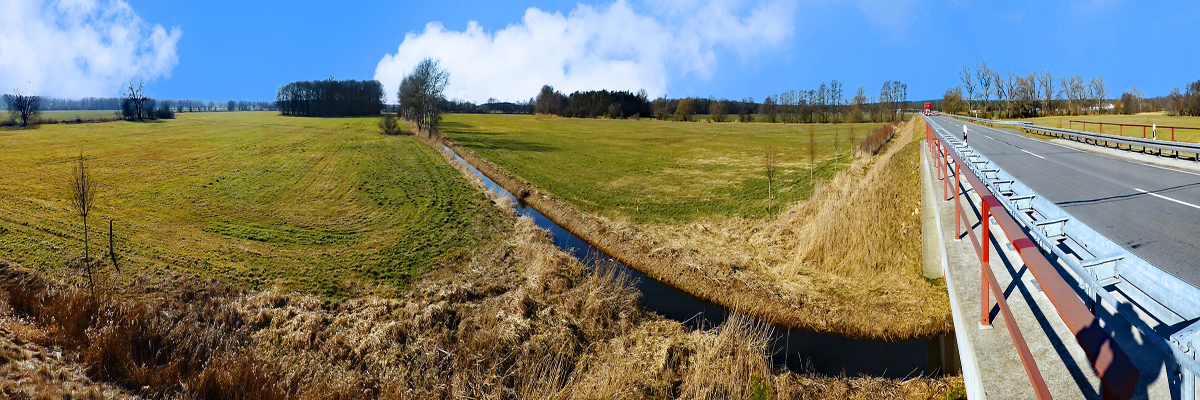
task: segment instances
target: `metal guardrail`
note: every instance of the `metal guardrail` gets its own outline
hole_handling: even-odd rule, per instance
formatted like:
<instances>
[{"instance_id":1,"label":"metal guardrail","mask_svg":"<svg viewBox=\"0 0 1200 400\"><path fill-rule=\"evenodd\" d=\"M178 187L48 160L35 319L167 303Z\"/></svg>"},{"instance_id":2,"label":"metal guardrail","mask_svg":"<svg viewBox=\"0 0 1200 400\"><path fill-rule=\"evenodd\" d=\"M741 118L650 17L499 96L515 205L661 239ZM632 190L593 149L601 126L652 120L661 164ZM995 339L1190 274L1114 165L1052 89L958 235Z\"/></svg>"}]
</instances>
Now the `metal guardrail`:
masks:
<instances>
[{"instance_id":1,"label":"metal guardrail","mask_svg":"<svg viewBox=\"0 0 1200 400\"><path fill-rule=\"evenodd\" d=\"M983 184L977 180L969 180L971 184L981 196L982 203L988 206L981 207L980 234L976 235L971 222L963 210L961 194L963 190L961 179L961 160L946 151L941 140L934 140L933 131L927 123L927 143L930 147L930 155L936 155L934 162L939 178L943 183L943 201L953 200L955 208L955 240L959 240L965 235L970 239L981 265L981 325L987 327L992 326L991 313L991 298L994 294L997 306L1005 319L1007 329L1017 351L1019 359L1030 380L1037 398L1043 400L1052 398L1045 382L1005 298L1004 290L999 284L990 266L990 244L992 237L989 232L992 204L999 205L992 194L985 195ZM953 168L947 162L947 158L951 158ZM961 228L964 224L968 227L965 231ZM950 177L954 178L952 184ZM952 191L953 197L948 193Z\"/></svg>"},{"instance_id":2,"label":"metal guardrail","mask_svg":"<svg viewBox=\"0 0 1200 400\"><path fill-rule=\"evenodd\" d=\"M1178 157L1180 153L1196 154L1196 159L1200 161L1200 144L1194 143L1160 140L1096 133L1069 129L1045 127L1022 121L999 121L961 116L946 114L940 114L946 116L981 125L1012 127L1021 129L1028 133L1060 138L1096 145L1111 146L1121 150L1121 145L1125 145L1127 150L1133 150L1134 146L1142 148L1142 152L1149 152L1149 150L1157 150L1157 155L1162 155L1164 151L1171 151L1173 156Z\"/></svg>"},{"instance_id":3,"label":"metal guardrail","mask_svg":"<svg viewBox=\"0 0 1200 400\"><path fill-rule=\"evenodd\" d=\"M1162 129L1164 132L1164 137L1166 137L1166 129L1170 131L1170 141L1175 141L1175 134L1176 130L1193 131L1200 131L1200 128L1171 126L1144 125L1138 124L1130 124L1106 122L1095 121L1069 120L1069 128L1072 129L1075 123L1079 123L1083 124L1083 131L1087 132L1087 124L1100 125L1100 133L1104 133L1104 126L1115 126L1119 127L1119 136L1124 136L1123 133L1125 127L1135 128L1139 127L1143 128L1143 134L1142 138L1152 138L1156 133L1151 129Z\"/></svg>"},{"instance_id":4,"label":"metal guardrail","mask_svg":"<svg viewBox=\"0 0 1200 400\"><path fill-rule=\"evenodd\" d=\"M1200 290L1168 274L1090 228L1001 169L982 155L975 152L930 119L926 118L927 126L939 143L946 142L960 160L971 160L964 164L983 182L987 193L1005 200L999 202L1033 240L1042 253L1066 267L1078 295L1087 301L1090 309L1094 311L1101 302L1107 303L1141 332L1142 340L1150 343L1171 356L1177 365L1182 384L1180 392L1187 399L1195 399L1195 375L1200 372L1200 303ZM1154 319L1157 326L1152 327L1140 317L1139 312ZM1039 283L1045 288L1045 282L1035 273ZM1117 295L1129 301L1124 303L1118 301ZM1090 347L1080 340L1085 349ZM1121 306L1132 303L1132 307Z\"/></svg>"},{"instance_id":5,"label":"metal guardrail","mask_svg":"<svg viewBox=\"0 0 1200 400\"><path fill-rule=\"evenodd\" d=\"M1096 145L1111 146L1121 149L1121 145L1127 146L1127 150L1133 150L1134 146L1141 147L1144 153L1151 149L1157 150L1157 155L1162 155L1163 151L1172 151L1174 156L1178 157L1180 153L1188 153L1195 154L1200 158L1200 144L1129 137L1056 128L1051 128L1032 125L1027 125L1022 127L1025 132L1077 141Z\"/></svg>"}]
</instances>

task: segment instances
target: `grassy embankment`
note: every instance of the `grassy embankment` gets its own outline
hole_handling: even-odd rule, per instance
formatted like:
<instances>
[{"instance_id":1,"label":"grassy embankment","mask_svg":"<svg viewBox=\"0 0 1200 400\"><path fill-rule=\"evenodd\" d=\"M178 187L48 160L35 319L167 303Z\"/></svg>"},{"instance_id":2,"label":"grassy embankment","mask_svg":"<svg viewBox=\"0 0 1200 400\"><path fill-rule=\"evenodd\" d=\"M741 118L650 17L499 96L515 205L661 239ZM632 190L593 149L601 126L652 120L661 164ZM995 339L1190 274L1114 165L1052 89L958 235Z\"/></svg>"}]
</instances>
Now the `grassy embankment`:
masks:
<instances>
[{"instance_id":1,"label":"grassy embankment","mask_svg":"<svg viewBox=\"0 0 1200 400\"><path fill-rule=\"evenodd\" d=\"M892 340L939 334L951 331L948 299L941 281L926 281L921 275L918 154L917 136L907 129L878 155L848 159L848 126L817 125L817 164L808 164L808 126L775 124L725 124L598 120L504 116L448 115L441 130L467 149L455 148L469 161L559 223L620 260L697 297L783 325L855 337ZM760 161L768 143L782 150L775 211L767 212L767 184ZM855 136L861 138L877 126L858 125ZM834 153L835 131L840 135L838 154ZM816 182L809 182L809 168L813 169Z\"/></svg>"},{"instance_id":2,"label":"grassy embankment","mask_svg":"<svg viewBox=\"0 0 1200 400\"><path fill-rule=\"evenodd\" d=\"M499 216L490 204L433 150L408 138L378 136L372 118L324 119L282 118L273 113L195 113L164 121L42 126L34 130L0 130L0 188L0 258L55 273L82 256L82 224L69 209L65 194L72 164L82 152L90 161L99 184L98 205L90 220L93 249L107 248L108 219L113 219L120 265L135 275L180 273L211 278L253 289L273 286L336 297L366 293L386 294L404 289L411 279L445 261L459 258L497 232L493 222Z\"/></svg>"},{"instance_id":3,"label":"grassy embankment","mask_svg":"<svg viewBox=\"0 0 1200 400\"><path fill-rule=\"evenodd\" d=\"M608 272L591 272L556 248L528 219L513 220L503 207L493 207L448 166L428 160L439 155L408 137L376 137L357 119L297 119L258 114L199 115L155 124L113 123L3 133L5 156L23 162L10 167L6 207L19 212L0 229L7 256L23 260L25 268L0 263L0 389L4 396L202 398L612 398L616 397L757 398L940 398L962 386L960 378L895 380L798 375L770 370L762 327L739 322L695 333L642 311L630 283ZM73 154L55 155L81 145L95 145L94 172L110 186L99 214L119 216L134 228L118 247L128 258L123 275L93 301L78 285L79 273L42 246L55 246L58 253L79 252L68 221L63 219L51 183ZM307 269L305 254L319 253L333 265L350 265L371 253L367 238L399 246L415 239L396 220L416 219L441 231L421 231L432 242L464 229L452 223L460 207L474 214L484 236L464 243L456 255L431 256L429 273L413 275L397 298L362 297L330 302L286 289L304 289L308 272L344 278L340 271ZM401 227L358 227L352 243L315 240L314 225L299 225L306 230L272 229L249 239L209 226L233 219L275 223L339 214L349 221L382 220ZM442 207L406 207L374 198L391 190L443 199ZM265 284L235 272L256 269L280 276L267 291L246 291ZM256 256L234 262L208 247L230 248ZM245 171L257 179L217 178L232 170ZM215 259L213 269L179 264L179 260L207 262ZM22 146L39 146L53 151L38 157ZM201 206L180 192L207 194ZM352 275L346 281L368 281Z\"/></svg>"}]
</instances>

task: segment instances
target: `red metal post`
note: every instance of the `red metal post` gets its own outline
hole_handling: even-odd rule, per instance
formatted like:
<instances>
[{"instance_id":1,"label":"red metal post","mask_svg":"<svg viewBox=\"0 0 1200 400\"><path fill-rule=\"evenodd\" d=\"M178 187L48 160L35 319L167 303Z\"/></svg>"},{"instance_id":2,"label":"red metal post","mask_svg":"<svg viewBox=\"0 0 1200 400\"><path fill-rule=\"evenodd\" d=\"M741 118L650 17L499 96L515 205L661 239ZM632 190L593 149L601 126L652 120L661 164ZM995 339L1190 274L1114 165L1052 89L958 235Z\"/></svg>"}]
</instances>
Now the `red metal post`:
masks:
<instances>
[{"instance_id":1,"label":"red metal post","mask_svg":"<svg viewBox=\"0 0 1200 400\"><path fill-rule=\"evenodd\" d=\"M959 173L962 171L956 162L954 169L955 180L958 184L955 189L954 197L955 209L956 235L955 240L960 240L962 233L961 222L962 216L961 218L962 208L959 199L960 193L962 190L962 186Z\"/></svg>"},{"instance_id":2,"label":"red metal post","mask_svg":"<svg viewBox=\"0 0 1200 400\"><path fill-rule=\"evenodd\" d=\"M988 246L990 241L989 232L990 208L985 202L981 201L981 206L982 215L981 219L982 231L980 236L981 246L981 252L980 256L981 264L981 285L982 289L981 296L982 300L981 319L982 326L991 326L990 309L991 308L989 271L990 267L989 259L990 251Z\"/></svg>"},{"instance_id":3,"label":"red metal post","mask_svg":"<svg viewBox=\"0 0 1200 400\"><path fill-rule=\"evenodd\" d=\"M1147 138L1146 137L1146 128L1147 127L1143 126L1143 139Z\"/></svg>"},{"instance_id":4,"label":"red metal post","mask_svg":"<svg viewBox=\"0 0 1200 400\"><path fill-rule=\"evenodd\" d=\"M981 201L982 205L982 216L981 223L982 227L981 242L981 246L982 250L981 259L984 264L990 264L990 252L989 247L990 241L989 230L989 223L991 215L990 210L990 204L985 201Z\"/></svg>"}]
</instances>

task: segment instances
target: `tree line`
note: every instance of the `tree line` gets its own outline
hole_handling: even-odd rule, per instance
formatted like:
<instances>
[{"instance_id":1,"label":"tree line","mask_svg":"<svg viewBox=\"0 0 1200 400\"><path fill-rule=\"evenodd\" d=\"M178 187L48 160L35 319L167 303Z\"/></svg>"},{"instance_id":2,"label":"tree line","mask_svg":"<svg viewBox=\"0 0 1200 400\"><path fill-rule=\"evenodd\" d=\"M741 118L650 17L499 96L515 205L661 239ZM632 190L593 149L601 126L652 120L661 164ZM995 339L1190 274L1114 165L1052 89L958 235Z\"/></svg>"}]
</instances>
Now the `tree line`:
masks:
<instances>
[{"instance_id":1,"label":"tree line","mask_svg":"<svg viewBox=\"0 0 1200 400\"><path fill-rule=\"evenodd\" d=\"M377 80L362 81L354 80L337 80L331 79L316 81L297 81L282 86L278 91L274 106L284 115L315 117L330 117L379 115L383 109L385 96L383 85Z\"/></svg>"},{"instance_id":2,"label":"tree line","mask_svg":"<svg viewBox=\"0 0 1200 400\"><path fill-rule=\"evenodd\" d=\"M549 85L544 85L534 100L534 111L539 114L555 115L567 117L586 118L604 117L613 118L638 118L652 115L651 102L645 90L640 90L636 93L625 91L610 91L606 90L592 91L577 91L566 96Z\"/></svg>"},{"instance_id":3,"label":"tree line","mask_svg":"<svg viewBox=\"0 0 1200 400\"><path fill-rule=\"evenodd\" d=\"M444 112L453 113L498 114L533 114L535 100L531 99L527 101L509 102L503 102L493 98L489 98L486 103L480 104L464 100L441 100L439 108Z\"/></svg>"},{"instance_id":4,"label":"tree line","mask_svg":"<svg viewBox=\"0 0 1200 400\"><path fill-rule=\"evenodd\" d=\"M908 103L907 96L907 85L899 81L889 81L884 83L877 98L868 97L864 87L860 86L852 98L846 99L842 83L832 79L828 84L824 83L812 90L794 90L773 95L764 100L759 110L765 122L802 123L818 123L863 122L864 118L872 122L896 121L904 118Z\"/></svg>"},{"instance_id":5,"label":"tree line","mask_svg":"<svg viewBox=\"0 0 1200 400\"><path fill-rule=\"evenodd\" d=\"M960 85L948 89L936 106L944 112L976 115L998 118L1022 118L1055 115L1109 114L1115 113L1130 114L1164 111L1172 115L1187 115L1200 116L1200 80L1186 86L1186 93L1175 88L1169 95L1149 98L1135 86L1113 99L1103 76L1086 79L1078 75L1054 76L1049 70L1020 75L1010 71L1003 75L989 67L986 62L980 62L973 67L964 65L959 73Z\"/></svg>"},{"instance_id":6,"label":"tree line","mask_svg":"<svg viewBox=\"0 0 1200 400\"><path fill-rule=\"evenodd\" d=\"M868 98L862 86L850 101L845 100L842 83L835 81L823 83L816 89L785 92L768 96L760 105L751 98L736 100L709 98L683 98L673 99L663 96L650 100L644 89L636 93L625 91L577 91L568 96L557 91L550 85L544 85L533 102L535 113L568 117L591 118L601 117L614 118L636 118L652 116L660 120L671 118L677 121L692 121L697 114L708 114L711 122L725 122L731 119L741 122L752 122L757 119L765 122L806 123L861 122L865 114L872 122L892 121L903 117L907 104L907 85L898 81L891 81L884 84L878 99Z\"/></svg>"}]
</instances>

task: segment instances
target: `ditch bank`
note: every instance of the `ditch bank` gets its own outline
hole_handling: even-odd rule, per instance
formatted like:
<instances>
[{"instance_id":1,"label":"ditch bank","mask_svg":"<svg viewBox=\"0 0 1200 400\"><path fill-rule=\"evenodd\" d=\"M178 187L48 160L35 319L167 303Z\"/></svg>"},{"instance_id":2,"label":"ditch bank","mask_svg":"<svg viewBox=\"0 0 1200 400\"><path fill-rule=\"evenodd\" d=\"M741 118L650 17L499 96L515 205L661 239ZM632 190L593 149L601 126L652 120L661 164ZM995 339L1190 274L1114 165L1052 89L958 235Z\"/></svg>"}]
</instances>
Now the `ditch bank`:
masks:
<instances>
[{"instance_id":1,"label":"ditch bank","mask_svg":"<svg viewBox=\"0 0 1200 400\"><path fill-rule=\"evenodd\" d=\"M641 294L640 301L643 306L665 318L679 322L692 329L708 329L724 323L733 310L766 322L772 326L772 363L797 372L814 372L830 376L846 375L855 376L862 375L887 378L908 378L920 375L931 376L958 374L956 346L953 334L889 342L853 338L779 324L754 312L762 312L764 306L736 307L722 307L703 295L710 291L688 291L686 287L705 286L713 289L730 287L729 281L712 276L697 279L687 274L656 276L628 265L632 262L601 242L585 240L580 236L596 237L596 229L604 229L605 225L584 214L526 182L512 176L452 140L442 138L441 150L448 153L480 179L488 189L513 200L517 214L533 219L537 226L550 232L554 244L590 267L612 265L633 278ZM642 244L643 255L654 251L641 241L628 237L632 232L607 232L623 240ZM585 227L582 235L568 226ZM786 301L781 298L772 303Z\"/></svg>"}]
</instances>

